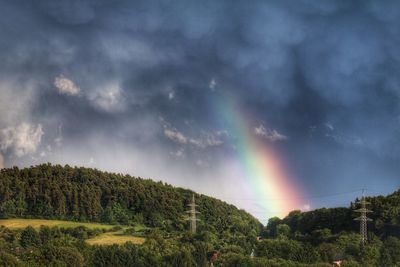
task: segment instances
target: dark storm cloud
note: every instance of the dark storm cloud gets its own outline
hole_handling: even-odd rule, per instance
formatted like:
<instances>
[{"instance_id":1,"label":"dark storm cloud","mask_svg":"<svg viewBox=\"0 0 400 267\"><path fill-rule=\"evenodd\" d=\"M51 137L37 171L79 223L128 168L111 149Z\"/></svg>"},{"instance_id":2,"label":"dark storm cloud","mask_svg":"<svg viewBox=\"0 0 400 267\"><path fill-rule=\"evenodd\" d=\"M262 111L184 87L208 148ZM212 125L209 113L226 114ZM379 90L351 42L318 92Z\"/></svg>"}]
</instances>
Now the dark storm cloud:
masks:
<instances>
[{"instance_id":1,"label":"dark storm cloud","mask_svg":"<svg viewBox=\"0 0 400 267\"><path fill-rule=\"evenodd\" d=\"M367 187L380 179L389 185L398 184L400 152L400 49L400 4L396 1L374 2L370 1L178 1L2 1L0 5L0 95L0 130L28 123L32 129L42 126L44 135L33 155L36 159L42 150L43 159L65 162L74 157L73 148L87 149L79 152L85 160L97 154L100 159L106 151L127 158L131 150L141 151L145 158L157 154L161 165L174 161L190 162L193 169L188 168L186 174L221 156L228 145L199 146L213 140L229 143L230 133L218 136L223 130L210 105L221 92L229 91L252 117L250 124L255 127L266 126L287 138L275 144L282 152L295 177L309 192L339 189L341 182L353 188L362 183ZM9 149L2 151L6 164L31 164L31 158L18 159ZM166 129L172 129L193 142L179 143L165 135ZM60 91L55 82L57 77L65 78L66 89ZM80 89L66 94L69 83ZM97 166L108 167L104 157Z\"/></svg>"}]
</instances>

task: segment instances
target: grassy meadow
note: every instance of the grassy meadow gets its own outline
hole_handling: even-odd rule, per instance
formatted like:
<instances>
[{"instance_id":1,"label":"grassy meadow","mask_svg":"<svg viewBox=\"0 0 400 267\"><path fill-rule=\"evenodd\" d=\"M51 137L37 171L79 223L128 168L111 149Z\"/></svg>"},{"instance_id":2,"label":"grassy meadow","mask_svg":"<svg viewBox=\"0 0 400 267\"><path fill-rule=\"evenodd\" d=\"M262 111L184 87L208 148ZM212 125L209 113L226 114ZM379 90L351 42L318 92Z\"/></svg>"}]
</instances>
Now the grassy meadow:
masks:
<instances>
[{"instance_id":1,"label":"grassy meadow","mask_svg":"<svg viewBox=\"0 0 400 267\"><path fill-rule=\"evenodd\" d=\"M41 225L45 226L54 227L56 226L62 228L73 228L81 226L91 229L103 229L107 230L116 226L114 225L103 224L95 223L89 223L70 221L57 220L35 219L26 219L17 218L13 219L0 219L0 226L6 227L10 229L17 229L26 228L27 226L31 226L36 229L40 228Z\"/></svg>"},{"instance_id":2,"label":"grassy meadow","mask_svg":"<svg viewBox=\"0 0 400 267\"><path fill-rule=\"evenodd\" d=\"M108 232L86 240L87 243L91 245L104 245L119 244L123 244L129 241L135 244L142 244L145 242L145 238L128 235L124 235L122 231L118 231L120 232Z\"/></svg>"},{"instance_id":3,"label":"grassy meadow","mask_svg":"<svg viewBox=\"0 0 400 267\"><path fill-rule=\"evenodd\" d=\"M94 223L88 223L69 221L57 220L35 219L24 219L16 218L14 219L0 219L0 225L14 230L19 229L23 229L28 226L32 226L33 228L38 229L42 226L66 228L75 228L81 226L91 229L97 229L110 230L117 225L113 225ZM86 242L91 245L102 245L123 244L129 241L135 244L143 244L146 238L125 234L124 235L124 230L128 227L120 227L121 230L102 233L92 238L87 239ZM137 230L144 228L142 226L138 226L134 228Z\"/></svg>"}]
</instances>

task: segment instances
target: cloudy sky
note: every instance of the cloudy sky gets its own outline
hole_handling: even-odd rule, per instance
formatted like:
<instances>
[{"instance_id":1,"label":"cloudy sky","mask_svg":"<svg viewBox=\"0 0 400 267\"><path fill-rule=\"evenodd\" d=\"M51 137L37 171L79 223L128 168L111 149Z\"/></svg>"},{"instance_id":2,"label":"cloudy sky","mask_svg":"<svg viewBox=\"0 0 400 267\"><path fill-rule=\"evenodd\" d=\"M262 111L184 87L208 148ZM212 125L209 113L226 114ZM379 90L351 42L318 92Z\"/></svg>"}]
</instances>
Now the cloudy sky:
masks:
<instances>
[{"instance_id":1,"label":"cloudy sky","mask_svg":"<svg viewBox=\"0 0 400 267\"><path fill-rule=\"evenodd\" d=\"M239 135L221 119L227 96L241 108L236 113L245 114L247 131L258 140L278 153L281 163L300 192L299 207L306 209L327 206L346 205L365 187L369 194L385 194L398 189L400 182L400 5L398 1L182 1L108 1L97 0L41 1L3 0L0 6L0 167L27 166L47 162L92 167L160 180L220 198L247 210L262 220L275 215L274 211L262 212L257 208L263 200L237 184L239 174L235 168L235 148Z\"/></svg>"}]
</instances>

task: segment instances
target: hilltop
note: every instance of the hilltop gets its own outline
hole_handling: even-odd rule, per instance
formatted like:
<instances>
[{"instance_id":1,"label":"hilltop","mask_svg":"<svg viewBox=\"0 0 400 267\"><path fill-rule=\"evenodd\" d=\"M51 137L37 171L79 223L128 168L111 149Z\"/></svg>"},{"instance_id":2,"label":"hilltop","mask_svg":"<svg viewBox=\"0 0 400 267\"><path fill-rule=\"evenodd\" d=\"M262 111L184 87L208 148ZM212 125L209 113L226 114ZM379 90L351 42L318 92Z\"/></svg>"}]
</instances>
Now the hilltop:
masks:
<instances>
[{"instance_id":1,"label":"hilltop","mask_svg":"<svg viewBox=\"0 0 400 267\"><path fill-rule=\"evenodd\" d=\"M186 213L187 205L194 193L200 216L199 228L205 228L209 231L217 233L228 231L245 234L252 233L254 236L260 232L262 225L258 220L248 213L222 201L181 188L177 188L165 183L128 175L110 173L88 168L45 164L22 169L16 167L0 171L0 218L7 218L14 217L55 219L128 225L136 223L144 224L150 227L156 227L169 231L182 231L187 229Z\"/></svg>"}]
</instances>

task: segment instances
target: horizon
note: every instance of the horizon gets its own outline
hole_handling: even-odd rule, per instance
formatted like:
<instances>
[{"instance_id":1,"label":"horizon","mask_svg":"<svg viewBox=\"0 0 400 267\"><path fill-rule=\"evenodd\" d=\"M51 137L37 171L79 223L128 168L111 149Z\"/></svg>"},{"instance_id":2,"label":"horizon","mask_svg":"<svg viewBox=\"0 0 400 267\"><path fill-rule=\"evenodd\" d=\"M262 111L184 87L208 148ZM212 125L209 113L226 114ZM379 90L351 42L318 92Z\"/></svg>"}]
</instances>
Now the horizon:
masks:
<instances>
[{"instance_id":1,"label":"horizon","mask_svg":"<svg viewBox=\"0 0 400 267\"><path fill-rule=\"evenodd\" d=\"M247 211L264 223L271 217L283 217L293 210L307 211L323 207L346 206L366 189L366 195L386 195L400 189L400 81L400 34L397 26L400 22L400 2L388 1L379 5L373 2L353 1L318 2L306 1L255 1L250 5L243 1L199 2L189 1L123 1L111 4L106 1L63 1L32 2L16 1L0 3L0 60L0 169L14 166L23 167L45 163L87 167L160 181L220 199Z\"/></svg>"},{"instance_id":2,"label":"horizon","mask_svg":"<svg viewBox=\"0 0 400 267\"><path fill-rule=\"evenodd\" d=\"M59 166L63 168L67 167L74 168L85 168L107 173L115 174L123 176L128 176L135 179L149 180L156 183L161 182L166 185L194 192L196 194L215 198L228 204L232 204L237 208L246 212L253 216L257 219L265 226L267 225L268 221L262 221L256 216L252 214L246 210L236 206L227 200L219 199L218 198L195 191L189 188L181 187L173 184L167 183L167 182L150 177L145 177L135 176L129 173L109 172L109 171L92 167L87 167L83 166L64 164L66 165L58 164L53 164L49 162L41 163L37 165L27 166L21 168L22 169L26 169L33 168L45 165L50 165L53 167ZM352 193L360 191L361 193L360 195L356 195L354 199L350 200L350 202L341 206L324 207L324 206L312 209L303 210L299 209L292 210L287 214L283 217L274 216L267 219L278 217L278 218L282 219L290 214L289 213L294 211L309 212L320 209L333 208L349 208L355 199L359 199L364 196L365 198L372 197L376 197L381 196L386 197L400 190L400 187L394 189L386 194L370 194L364 189L354 191L340 192L333 195L344 195L342 194ZM11 169L15 167L19 168L21 167L15 166L11 166L6 168L0 169L0 171L4 169ZM311 198L315 198L324 197L320 195L318 196L308 196Z\"/></svg>"}]
</instances>

